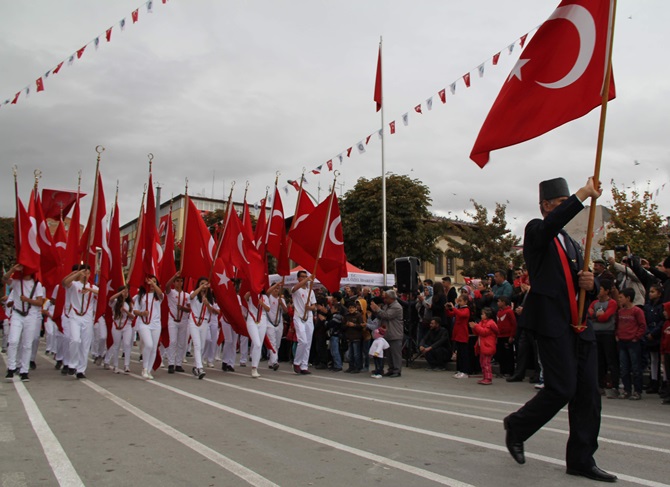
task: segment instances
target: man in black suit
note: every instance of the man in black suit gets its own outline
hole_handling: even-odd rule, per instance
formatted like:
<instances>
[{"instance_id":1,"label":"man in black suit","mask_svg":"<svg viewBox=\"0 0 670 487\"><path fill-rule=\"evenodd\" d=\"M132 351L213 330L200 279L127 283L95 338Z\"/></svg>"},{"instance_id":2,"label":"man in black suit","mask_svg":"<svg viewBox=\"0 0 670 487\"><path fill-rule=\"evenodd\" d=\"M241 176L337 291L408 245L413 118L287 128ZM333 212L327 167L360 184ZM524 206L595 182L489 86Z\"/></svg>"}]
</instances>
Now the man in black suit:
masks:
<instances>
[{"instance_id":1,"label":"man in black suit","mask_svg":"<svg viewBox=\"0 0 670 487\"><path fill-rule=\"evenodd\" d=\"M566 473L612 483L618 478L597 467L593 455L597 449L601 415L601 401L597 380L597 351L594 330L577 317L576 297L581 287L592 299L598 291L592 272L582 272L583 258L579 245L563 230L564 226L584 208L583 203L589 197L598 198L602 191L594 186L592 178L572 196L569 191L567 183L562 177L540 183L540 208L543 218L530 221L525 230L523 253L529 273L530 289L524 308L527 326L531 327L536 336L543 370L545 387L521 408L504 419L507 448L518 463L525 463L523 443L549 421L567 404L569 413L570 433L566 449Z\"/></svg>"}]
</instances>

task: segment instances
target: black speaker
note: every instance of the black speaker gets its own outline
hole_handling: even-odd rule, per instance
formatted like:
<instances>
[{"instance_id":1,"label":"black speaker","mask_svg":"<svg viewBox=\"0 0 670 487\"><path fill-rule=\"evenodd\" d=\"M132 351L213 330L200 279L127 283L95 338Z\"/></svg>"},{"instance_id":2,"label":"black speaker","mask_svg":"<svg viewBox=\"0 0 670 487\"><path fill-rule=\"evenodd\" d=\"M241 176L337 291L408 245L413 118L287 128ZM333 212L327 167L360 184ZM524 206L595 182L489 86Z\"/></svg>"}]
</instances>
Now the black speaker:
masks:
<instances>
[{"instance_id":1,"label":"black speaker","mask_svg":"<svg viewBox=\"0 0 670 487\"><path fill-rule=\"evenodd\" d=\"M414 257L401 257L394 260L395 268L396 287L400 293L410 293L418 290L418 275L420 262L418 258Z\"/></svg>"}]
</instances>

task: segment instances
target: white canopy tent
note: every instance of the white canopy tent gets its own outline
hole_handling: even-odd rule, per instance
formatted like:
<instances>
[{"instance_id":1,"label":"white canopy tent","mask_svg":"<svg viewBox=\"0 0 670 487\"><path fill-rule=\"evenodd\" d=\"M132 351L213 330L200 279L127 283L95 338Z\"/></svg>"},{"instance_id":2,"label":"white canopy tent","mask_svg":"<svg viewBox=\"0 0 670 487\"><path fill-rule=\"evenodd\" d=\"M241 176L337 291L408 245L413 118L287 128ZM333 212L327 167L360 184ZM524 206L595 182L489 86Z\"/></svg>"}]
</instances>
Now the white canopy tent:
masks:
<instances>
[{"instance_id":1,"label":"white canopy tent","mask_svg":"<svg viewBox=\"0 0 670 487\"><path fill-rule=\"evenodd\" d=\"M379 273L371 272L360 269L347 262L348 276L340 280L340 287L347 286L360 286L379 287L384 286L383 274ZM290 270L290 275L286 276L284 286L291 287L297 283L297 275L299 271L304 270L300 265ZM395 283L395 276L392 274L387 274L386 286L393 286ZM282 280L282 276L273 273L269 278L271 284ZM320 284L318 280L314 280L315 284Z\"/></svg>"}]
</instances>

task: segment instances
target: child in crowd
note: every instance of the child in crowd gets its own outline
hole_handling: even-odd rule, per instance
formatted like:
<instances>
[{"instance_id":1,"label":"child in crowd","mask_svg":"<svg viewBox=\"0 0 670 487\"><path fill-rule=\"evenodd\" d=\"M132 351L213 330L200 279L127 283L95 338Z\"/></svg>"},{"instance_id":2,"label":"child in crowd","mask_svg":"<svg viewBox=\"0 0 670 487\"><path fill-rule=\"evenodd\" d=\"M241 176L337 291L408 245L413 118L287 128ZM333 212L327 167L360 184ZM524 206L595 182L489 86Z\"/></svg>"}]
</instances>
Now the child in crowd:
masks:
<instances>
[{"instance_id":1,"label":"child in crowd","mask_svg":"<svg viewBox=\"0 0 670 487\"><path fill-rule=\"evenodd\" d=\"M372 357L374 365L374 369L371 375L372 378L378 379L382 378L384 366L384 350L389 349L389 343L384 339L386 328L380 327L374 330L372 334L373 340L371 347L370 345L369 355Z\"/></svg>"},{"instance_id":2,"label":"child in crowd","mask_svg":"<svg viewBox=\"0 0 670 487\"><path fill-rule=\"evenodd\" d=\"M619 309L617 314L616 335L619 346L619 359L624 390L623 399L641 400L642 384L641 355L642 351L641 342L646 331L646 323L643 311L639 307L634 306L635 292L633 288L624 288L619 294ZM631 389L631 375L634 390Z\"/></svg>"},{"instance_id":3,"label":"child in crowd","mask_svg":"<svg viewBox=\"0 0 670 487\"><path fill-rule=\"evenodd\" d=\"M598 382L601 393L606 393L607 397L614 399L619 398L619 359L615 334L617 302L609 296L614 283L608 279L601 279L598 300L592 302L587 313L587 320L592 326L596 336L598 354ZM609 369L612 387L606 391L606 378Z\"/></svg>"},{"instance_id":4,"label":"child in crowd","mask_svg":"<svg viewBox=\"0 0 670 487\"><path fill-rule=\"evenodd\" d=\"M349 366L346 372L351 373L359 373L362 369L362 349L363 331L364 325L361 313L357 311L357 305L355 301L351 301L348 305L348 312L344 318L344 331L348 346L349 352Z\"/></svg>"},{"instance_id":5,"label":"child in crowd","mask_svg":"<svg viewBox=\"0 0 670 487\"><path fill-rule=\"evenodd\" d=\"M482 309L481 318L480 323L470 322L470 326L478 337L477 345L475 347L475 354L480 355L480 363L483 375L483 379L478 381L478 384L485 385L492 385L492 377L491 358L495 355L498 330L493 311L489 306Z\"/></svg>"},{"instance_id":6,"label":"child in crowd","mask_svg":"<svg viewBox=\"0 0 670 487\"><path fill-rule=\"evenodd\" d=\"M514 372L514 344L517 328L516 316L511 307L511 301L509 297L505 296L500 296L497 301L498 310L497 315L498 336L497 345L496 359L500 366L500 374L504 376L511 376Z\"/></svg>"},{"instance_id":7,"label":"child in crowd","mask_svg":"<svg viewBox=\"0 0 670 487\"><path fill-rule=\"evenodd\" d=\"M665 380L667 381L670 374L670 302L666 302L663 304L665 321L663 327L661 336L660 353L664 363L664 367L666 375ZM663 398L663 404L670 404L670 393Z\"/></svg>"},{"instance_id":8,"label":"child in crowd","mask_svg":"<svg viewBox=\"0 0 670 487\"><path fill-rule=\"evenodd\" d=\"M650 383L646 393L658 393L660 384L659 376L660 368L660 356L659 352L661 335L664 321L662 300L663 290L662 286L658 284L652 284L649 289L647 301L644 306L645 319L647 324L647 328L645 336L644 351L649 352L650 362Z\"/></svg>"},{"instance_id":9,"label":"child in crowd","mask_svg":"<svg viewBox=\"0 0 670 487\"><path fill-rule=\"evenodd\" d=\"M457 353L456 366L457 371L454 376L456 379L468 378L471 372L470 368L469 347L469 331L468 324L472 312L471 308L472 304L467 294L461 294L456 298L455 306L447 302L446 316L450 318L455 318L452 336L452 340L455 344Z\"/></svg>"}]
</instances>

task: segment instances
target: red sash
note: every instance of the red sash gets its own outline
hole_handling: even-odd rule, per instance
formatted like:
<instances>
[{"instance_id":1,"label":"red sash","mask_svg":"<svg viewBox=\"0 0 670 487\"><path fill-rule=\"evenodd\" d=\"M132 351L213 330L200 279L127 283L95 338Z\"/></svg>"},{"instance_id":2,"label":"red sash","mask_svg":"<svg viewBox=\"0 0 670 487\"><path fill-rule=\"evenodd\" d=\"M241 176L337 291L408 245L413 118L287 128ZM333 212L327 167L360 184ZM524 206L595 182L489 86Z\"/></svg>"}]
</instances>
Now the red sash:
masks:
<instances>
[{"instance_id":1,"label":"red sash","mask_svg":"<svg viewBox=\"0 0 670 487\"><path fill-rule=\"evenodd\" d=\"M578 312L577 296L575 292L574 283L571 270L569 265L568 258L562 245L557 236L554 240L558 251L566 281L570 307L571 321L571 326L576 333L582 333L586 328L585 322L578 325L575 323L579 323Z\"/></svg>"}]
</instances>

